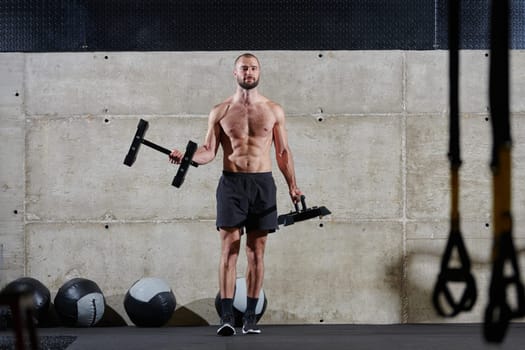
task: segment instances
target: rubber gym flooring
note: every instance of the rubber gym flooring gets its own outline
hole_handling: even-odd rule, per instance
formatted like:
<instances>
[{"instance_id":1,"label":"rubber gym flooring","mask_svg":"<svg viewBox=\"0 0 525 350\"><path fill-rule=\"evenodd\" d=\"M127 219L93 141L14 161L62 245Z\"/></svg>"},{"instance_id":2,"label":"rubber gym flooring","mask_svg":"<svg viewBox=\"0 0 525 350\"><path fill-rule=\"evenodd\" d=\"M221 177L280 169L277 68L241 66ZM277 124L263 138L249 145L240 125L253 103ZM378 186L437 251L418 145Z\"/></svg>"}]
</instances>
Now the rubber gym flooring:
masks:
<instances>
[{"instance_id":1,"label":"rubber gym flooring","mask_svg":"<svg viewBox=\"0 0 525 350\"><path fill-rule=\"evenodd\" d=\"M181 350L185 349L198 350L204 349L253 350L266 349L277 350L300 349L345 350L372 349L416 349L420 350L443 349L449 350L462 349L521 349L525 343L525 323L511 323L502 344L489 344L482 338L482 324L456 324L380 325L261 325L262 335L243 335L238 328L237 335L230 337L222 337L216 336L216 326L147 328L125 327L61 328L38 328L38 334L41 349L94 350L174 349ZM14 349L11 330L0 331L0 349Z\"/></svg>"}]
</instances>

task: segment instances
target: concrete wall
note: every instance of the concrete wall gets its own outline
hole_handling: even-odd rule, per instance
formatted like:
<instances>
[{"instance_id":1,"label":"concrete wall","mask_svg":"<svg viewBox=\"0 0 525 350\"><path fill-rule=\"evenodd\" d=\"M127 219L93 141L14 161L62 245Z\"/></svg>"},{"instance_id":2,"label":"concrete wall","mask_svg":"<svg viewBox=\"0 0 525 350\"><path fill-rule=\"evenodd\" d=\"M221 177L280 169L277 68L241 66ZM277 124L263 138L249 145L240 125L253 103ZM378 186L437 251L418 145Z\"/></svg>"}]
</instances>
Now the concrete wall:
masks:
<instances>
[{"instance_id":1,"label":"concrete wall","mask_svg":"<svg viewBox=\"0 0 525 350\"><path fill-rule=\"evenodd\" d=\"M461 202L462 228L479 288L479 299L473 311L448 320L438 317L429 302L449 229L448 106L447 51L339 51L335 52L257 52L262 63L261 93L282 104L288 115L287 124L300 188L306 193L308 206L325 205L333 212L332 216L287 227L272 235L267 245L265 289L269 302L263 323L320 323L481 322L487 299L490 267L491 223L490 123L488 118L488 58L485 51L461 51L461 87L462 135ZM144 276L162 277L171 285L178 301L179 323L191 325L190 314L212 324L219 322L213 304L217 290L218 236L214 227L216 183L221 171L221 155L209 166L193 168L181 189L170 186L176 170L163 154L143 146L132 169L122 164L140 117L150 121L147 139L169 148L184 148L189 139L202 143L209 109L235 91L231 65L238 52L158 53L97 52L93 53L0 54L0 136L3 141L0 151L0 209L1 285L25 274L41 280L54 294L69 278L82 277L96 281L106 296L108 305L129 322L121 303L131 283ZM525 131L525 53L512 52L513 204L516 244L519 250L525 242ZM275 167L279 212L292 210L283 177ZM244 275L244 254L239 263L238 274Z\"/></svg>"}]
</instances>

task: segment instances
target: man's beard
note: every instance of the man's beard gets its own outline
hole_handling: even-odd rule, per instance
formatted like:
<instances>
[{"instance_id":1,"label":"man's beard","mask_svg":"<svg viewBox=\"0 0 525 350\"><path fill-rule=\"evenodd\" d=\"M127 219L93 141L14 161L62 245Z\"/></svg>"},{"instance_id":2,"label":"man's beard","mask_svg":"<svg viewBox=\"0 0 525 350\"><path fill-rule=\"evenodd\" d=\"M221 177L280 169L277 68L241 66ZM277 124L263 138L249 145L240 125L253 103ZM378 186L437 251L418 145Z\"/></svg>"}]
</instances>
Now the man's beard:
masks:
<instances>
[{"instance_id":1,"label":"man's beard","mask_svg":"<svg viewBox=\"0 0 525 350\"><path fill-rule=\"evenodd\" d=\"M249 90L254 88L258 86L259 81L258 79L253 81L254 82L249 83L245 82L244 81L239 79L238 82L239 86L244 89Z\"/></svg>"}]
</instances>

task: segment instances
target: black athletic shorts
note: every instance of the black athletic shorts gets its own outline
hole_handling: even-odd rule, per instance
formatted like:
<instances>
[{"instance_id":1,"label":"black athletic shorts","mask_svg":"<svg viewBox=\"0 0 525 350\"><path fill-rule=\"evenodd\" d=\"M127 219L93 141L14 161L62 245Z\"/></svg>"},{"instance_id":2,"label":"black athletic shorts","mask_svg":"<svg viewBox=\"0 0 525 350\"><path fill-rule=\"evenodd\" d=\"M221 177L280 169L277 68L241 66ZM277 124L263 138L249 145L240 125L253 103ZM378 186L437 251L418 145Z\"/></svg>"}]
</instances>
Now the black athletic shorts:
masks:
<instances>
[{"instance_id":1,"label":"black athletic shorts","mask_svg":"<svg viewBox=\"0 0 525 350\"><path fill-rule=\"evenodd\" d=\"M271 172L259 173L236 173L223 171L216 191L217 207L217 215L216 224L217 228L232 227L245 228L248 233L254 230L267 230L272 233L278 228L276 200L276 186Z\"/></svg>"}]
</instances>

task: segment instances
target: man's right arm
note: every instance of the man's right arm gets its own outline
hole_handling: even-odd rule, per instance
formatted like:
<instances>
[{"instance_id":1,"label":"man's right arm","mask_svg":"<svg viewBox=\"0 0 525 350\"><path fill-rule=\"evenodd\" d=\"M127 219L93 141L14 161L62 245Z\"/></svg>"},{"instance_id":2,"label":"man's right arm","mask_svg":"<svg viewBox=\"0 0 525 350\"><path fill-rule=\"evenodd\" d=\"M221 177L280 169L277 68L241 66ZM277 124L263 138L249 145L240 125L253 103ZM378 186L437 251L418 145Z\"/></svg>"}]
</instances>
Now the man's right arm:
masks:
<instances>
[{"instance_id":1,"label":"man's right arm","mask_svg":"<svg viewBox=\"0 0 525 350\"><path fill-rule=\"evenodd\" d=\"M204 142L197 150L194 154L192 160L200 165L206 164L210 162L215 158L220 142L220 120L221 112L224 109L221 104L213 108L208 117L208 128ZM173 163L179 164L181 161L184 154L175 148L170 155L170 161Z\"/></svg>"},{"instance_id":2,"label":"man's right arm","mask_svg":"<svg viewBox=\"0 0 525 350\"><path fill-rule=\"evenodd\" d=\"M219 114L222 109L219 105L214 108L210 113L208 119L208 128L206 136L203 144L197 150L194 155L193 160L200 165L209 163L215 158L220 142L220 114Z\"/></svg>"}]
</instances>

